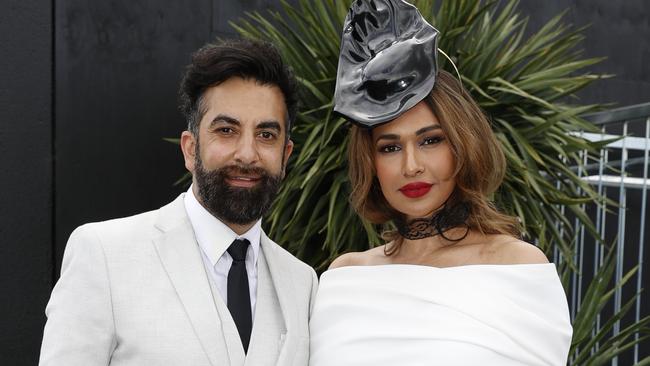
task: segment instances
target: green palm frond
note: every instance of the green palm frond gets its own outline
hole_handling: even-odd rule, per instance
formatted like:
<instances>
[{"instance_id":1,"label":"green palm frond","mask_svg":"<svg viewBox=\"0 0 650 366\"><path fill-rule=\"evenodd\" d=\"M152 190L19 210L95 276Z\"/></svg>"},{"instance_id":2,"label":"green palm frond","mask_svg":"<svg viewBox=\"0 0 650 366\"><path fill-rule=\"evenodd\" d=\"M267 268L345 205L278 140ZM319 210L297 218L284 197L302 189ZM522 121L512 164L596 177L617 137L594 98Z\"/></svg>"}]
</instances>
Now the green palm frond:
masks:
<instances>
[{"instance_id":1,"label":"green palm frond","mask_svg":"<svg viewBox=\"0 0 650 366\"><path fill-rule=\"evenodd\" d=\"M640 294L636 294L629 299L621 306L620 310L604 321L602 325L598 326L598 316L611 301L616 290L620 290L637 272L638 267L633 268L623 276L620 282L614 283L613 279L616 266L615 248L612 248L606 257L603 264L598 270L586 291L573 323L573 336L570 354L571 365L603 365L609 363L613 358L646 339L650 336L650 316L644 317L621 330L614 336L612 331L616 323L622 321L632 308ZM650 356L639 361L638 365L650 363ZM638 339L632 339L636 333L640 333Z\"/></svg>"},{"instance_id":2,"label":"green palm frond","mask_svg":"<svg viewBox=\"0 0 650 366\"><path fill-rule=\"evenodd\" d=\"M597 160L596 152L604 145L580 138L579 131L596 132L596 128L580 117L599 109L599 105L581 105L575 93L597 80L608 76L589 73L589 67L599 62L601 58L583 58L580 47L583 29L566 25L560 13L533 34L527 31L527 19L517 12L518 1L448 0L437 3L432 0L412 0L422 13L441 33L439 47L452 58L460 73L462 82L491 119L496 136L501 143L508 162L508 172L494 199L501 209L520 218L526 238L534 241L548 256L556 248L564 260L557 265L562 279L567 279L578 270L572 261L576 248L574 217L601 246L595 226L582 208L588 203L604 206L607 202L575 173L583 164L584 153ZM350 1L330 0L301 0L294 6L283 0L281 10L249 13L247 17L231 24L242 36L270 41L280 49L286 62L292 66L302 86L301 111L291 133L296 146L288 164L288 173L280 193L265 223L268 234L293 253L319 270L324 270L333 259L344 252L365 250L381 243L380 228L363 221L349 208L346 151L349 126L344 120L332 115L333 97L341 31ZM623 329L614 337L611 332L613 324L625 316L635 296L599 328L594 322L616 288L623 285L634 272L629 272L622 283L612 285L613 262L611 255L591 282L573 323L575 331L571 352L572 365L601 365L648 336L650 319L646 318ZM455 75L455 71L449 61L440 56L438 65ZM650 358L645 358L638 365L650 364ZM629 338L639 331L639 341Z\"/></svg>"},{"instance_id":3,"label":"green palm frond","mask_svg":"<svg viewBox=\"0 0 650 366\"><path fill-rule=\"evenodd\" d=\"M491 118L496 136L502 144L509 166L504 183L494 198L498 206L521 219L526 237L535 241L548 254L557 246L567 261L571 259L573 226L559 208L564 206L577 217L590 233L598 238L594 225L580 209L580 204L597 201L597 193L569 167L582 165L582 151L595 152L598 146L571 133L596 130L579 116L597 109L597 105L571 105L574 93L601 77L584 70L601 59L583 59L576 49L583 37L580 30L562 24L562 15L553 18L541 29L528 37L526 31L527 20L516 12L517 1L508 1L503 4L493 1L467 0L444 1L437 7L432 0L418 0L413 2L441 33L439 45L456 63L465 86ZM297 147L289 163L289 172L280 196L266 222L271 236L301 258L321 270L334 258L343 252L364 250L380 243L378 228L360 220L348 206L347 164L345 160L348 124L331 114L341 30L348 7L344 2L332 0L316 1L300 0L297 8L283 1L281 11L250 14L232 25L242 36L268 40L276 44L296 73L303 87L302 109L291 135ZM455 74L448 60L439 57L441 67ZM575 269L570 261L567 269Z\"/></svg>"}]
</instances>

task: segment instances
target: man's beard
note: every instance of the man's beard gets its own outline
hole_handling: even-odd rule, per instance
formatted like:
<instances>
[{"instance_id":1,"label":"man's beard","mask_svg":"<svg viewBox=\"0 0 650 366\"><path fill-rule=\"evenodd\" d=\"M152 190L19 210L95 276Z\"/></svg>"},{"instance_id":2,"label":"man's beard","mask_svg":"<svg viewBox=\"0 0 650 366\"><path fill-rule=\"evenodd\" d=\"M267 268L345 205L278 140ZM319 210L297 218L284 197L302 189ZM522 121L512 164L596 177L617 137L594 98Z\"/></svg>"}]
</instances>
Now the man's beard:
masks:
<instances>
[{"instance_id":1,"label":"man's beard","mask_svg":"<svg viewBox=\"0 0 650 366\"><path fill-rule=\"evenodd\" d=\"M198 194L203 205L212 215L224 222L239 225L249 224L261 218L269 209L279 190L283 174L273 175L263 168L240 165L230 165L209 171L205 171L197 146L194 176L198 190ZM251 188L235 187L228 184L225 179L239 175L253 175L259 178L257 184Z\"/></svg>"}]
</instances>

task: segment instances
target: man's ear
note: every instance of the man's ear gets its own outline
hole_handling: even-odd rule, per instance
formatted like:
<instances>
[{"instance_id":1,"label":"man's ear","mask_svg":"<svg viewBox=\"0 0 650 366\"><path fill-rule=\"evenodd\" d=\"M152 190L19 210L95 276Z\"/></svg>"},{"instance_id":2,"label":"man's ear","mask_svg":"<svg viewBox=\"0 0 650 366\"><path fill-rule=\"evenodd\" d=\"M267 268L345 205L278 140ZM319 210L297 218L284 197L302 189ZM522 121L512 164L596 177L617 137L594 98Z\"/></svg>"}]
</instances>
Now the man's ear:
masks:
<instances>
[{"instance_id":1,"label":"man's ear","mask_svg":"<svg viewBox=\"0 0 650 366\"><path fill-rule=\"evenodd\" d=\"M185 167L189 172L194 173L195 166L195 162L196 146L197 142L194 134L188 131L183 131L181 135L180 142L180 146L184 157Z\"/></svg>"},{"instance_id":2,"label":"man's ear","mask_svg":"<svg viewBox=\"0 0 650 366\"><path fill-rule=\"evenodd\" d=\"M293 141L289 139L286 144L284 148L285 149L284 154L283 168L284 167L286 167L287 162L293 150L294 145Z\"/></svg>"}]
</instances>

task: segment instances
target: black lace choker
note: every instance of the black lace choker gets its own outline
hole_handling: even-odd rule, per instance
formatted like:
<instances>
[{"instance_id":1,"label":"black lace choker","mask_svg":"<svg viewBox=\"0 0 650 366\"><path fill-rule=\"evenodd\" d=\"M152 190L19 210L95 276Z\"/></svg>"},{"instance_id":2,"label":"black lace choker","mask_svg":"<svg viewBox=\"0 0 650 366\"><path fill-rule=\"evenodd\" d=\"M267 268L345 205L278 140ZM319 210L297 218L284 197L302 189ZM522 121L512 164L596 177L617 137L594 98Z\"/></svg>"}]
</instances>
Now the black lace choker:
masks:
<instances>
[{"instance_id":1,"label":"black lace choker","mask_svg":"<svg viewBox=\"0 0 650 366\"><path fill-rule=\"evenodd\" d=\"M438 211L428 218L420 218L407 221L400 218L395 220L395 224L400 235L405 238L411 240L415 240L440 235L446 240L457 242L462 240L469 234L469 227L466 222L470 212L469 204L461 203L450 208L445 204L442 209ZM467 229L462 237L452 239L445 236L444 232L450 229L459 226L466 226Z\"/></svg>"}]
</instances>

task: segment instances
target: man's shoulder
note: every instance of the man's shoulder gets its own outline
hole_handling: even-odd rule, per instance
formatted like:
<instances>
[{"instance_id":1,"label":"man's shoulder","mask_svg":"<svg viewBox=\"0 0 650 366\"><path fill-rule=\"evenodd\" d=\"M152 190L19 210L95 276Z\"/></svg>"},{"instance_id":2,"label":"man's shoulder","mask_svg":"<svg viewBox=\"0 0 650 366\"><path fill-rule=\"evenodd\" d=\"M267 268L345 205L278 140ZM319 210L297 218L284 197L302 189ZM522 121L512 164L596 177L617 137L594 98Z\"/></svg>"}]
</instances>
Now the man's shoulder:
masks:
<instances>
[{"instance_id":1,"label":"man's shoulder","mask_svg":"<svg viewBox=\"0 0 650 366\"><path fill-rule=\"evenodd\" d=\"M170 216L166 211L172 210L177 212L180 218L185 212L180 212L178 207L174 210L171 206L178 203L178 199L160 208L128 216L101 221L87 223L75 229L71 237L77 234L83 233L94 237L104 243L134 242L140 240L151 239L153 235L157 235L160 231L156 227L158 223L162 222L161 215Z\"/></svg>"},{"instance_id":2,"label":"man's shoulder","mask_svg":"<svg viewBox=\"0 0 650 366\"><path fill-rule=\"evenodd\" d=\"M126 233L134 231L140 231L144 228L153 225L157 217L158 209L136 214L129 216L110 219L106 220L87 223L79 227L84 229L107 234L115 234Z\"/></svg>"},{"instance_id":3,"label":"man's shoulder","mask_svg":"<svg viewBox=\"0 0 650 366\"><path fill-rule=\"evenodd\" d=\"M272 247L274 252L275 257L281 261L285 265L291 266L292 268L309 273L315 273L312 267L307 264L299 259L284 248L272 240L267 237L266 240L268 240ZM265 234L262 235L265 236Z\"/></svg>"}]
</instances>

